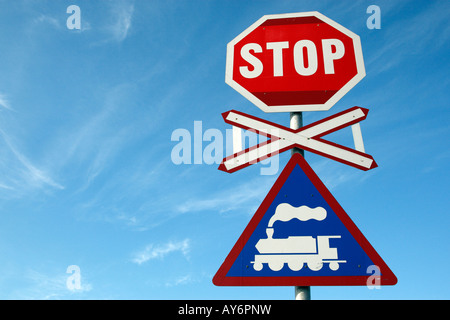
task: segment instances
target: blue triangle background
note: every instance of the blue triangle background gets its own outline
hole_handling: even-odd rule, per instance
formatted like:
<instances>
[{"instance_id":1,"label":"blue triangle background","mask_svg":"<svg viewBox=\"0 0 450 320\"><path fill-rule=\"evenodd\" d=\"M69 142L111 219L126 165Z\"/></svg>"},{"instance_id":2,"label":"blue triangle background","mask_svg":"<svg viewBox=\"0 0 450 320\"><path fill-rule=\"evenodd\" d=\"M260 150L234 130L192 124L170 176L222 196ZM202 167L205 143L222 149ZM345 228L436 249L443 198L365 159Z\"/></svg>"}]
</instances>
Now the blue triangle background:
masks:
<instances>
[{"instance_id":1,"label":"blue triangle background","mask_svg":"<svg viewBox=\"0 0 450 320\"><path fill-rule=\"evenodd\" d=\"M319 276L368 276L373 272L367 272L367 268L374 264L341 221L298 164L296 164L291 173L255 229L228 272L226 277L284 277ZM282 203L288 203L296 208L305 205L311 208L322 207L327 211L327 217L321 221L314 220L302 221L295 219L286 222L276 221L273 226L274 231L273 238L286 238L290 236L311 236L315 237L323 235L338 235L342 237L328 240L331 248L338 248L338 260L344 260L348 262L339 264L339 269L335 271L331 270L326 262L319 271L314 271L304 266L300 271L293 271L285 264L281 270L273 271L265 263L262 270L255 271L252 262L259 253L255 247L256 243L261 239L267 238L266 229L270 219L274 214L277 206Z\"/></svg>"}]
</instances>

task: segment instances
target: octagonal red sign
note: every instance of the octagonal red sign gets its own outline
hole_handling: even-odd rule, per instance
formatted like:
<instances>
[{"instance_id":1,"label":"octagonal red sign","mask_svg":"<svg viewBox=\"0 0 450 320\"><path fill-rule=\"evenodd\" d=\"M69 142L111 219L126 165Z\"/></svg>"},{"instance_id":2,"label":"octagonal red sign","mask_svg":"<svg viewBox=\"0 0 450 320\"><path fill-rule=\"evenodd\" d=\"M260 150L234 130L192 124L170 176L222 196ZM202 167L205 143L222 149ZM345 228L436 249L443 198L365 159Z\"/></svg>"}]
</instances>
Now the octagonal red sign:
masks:
<instances>
[{"instance_id":1,"label":"octagonal red sign","mask_svg":"<svg viewBox=\"0 0 450 320\"><path fill-rule=\"evenodd\" d=\"M226 82L232 87L265 112L286 112L328 110L365 76L365 71L361 46L359 36L326 17L318 12L306 12L289 14L267 15L262 17L233 40L227 45Z\"/></svg>"}]
</instances>

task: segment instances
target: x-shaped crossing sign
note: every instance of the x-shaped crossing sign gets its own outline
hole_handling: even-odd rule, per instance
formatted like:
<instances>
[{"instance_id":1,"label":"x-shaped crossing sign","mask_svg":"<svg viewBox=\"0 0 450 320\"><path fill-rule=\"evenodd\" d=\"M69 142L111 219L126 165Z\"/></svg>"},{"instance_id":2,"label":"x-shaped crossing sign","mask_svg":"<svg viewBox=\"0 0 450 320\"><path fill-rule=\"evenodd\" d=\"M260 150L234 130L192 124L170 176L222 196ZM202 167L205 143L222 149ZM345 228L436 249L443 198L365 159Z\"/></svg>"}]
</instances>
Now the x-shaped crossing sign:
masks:
<instances>
[{"instance_id":1,"label":"x-shaped crossing sign","mask_svg":"<svg viewBox=\"0 0 450 320\"><path fill-rule=\"evenodd\" d=\"M360 150L353 149L322 139L323 136L351 125L355 125L366 118L369 110L364 108L354 107L318 121L296 130L285 127L244 113L233 110L226 112L222 114L225 122L234 126L255 132L269 138L268 140L227 157L225 157L219 167L219 170L231 173L272 156L290 149L297 147L329 158L365 171L378 167L373 157Z\"/></svg>"}]
</instances>

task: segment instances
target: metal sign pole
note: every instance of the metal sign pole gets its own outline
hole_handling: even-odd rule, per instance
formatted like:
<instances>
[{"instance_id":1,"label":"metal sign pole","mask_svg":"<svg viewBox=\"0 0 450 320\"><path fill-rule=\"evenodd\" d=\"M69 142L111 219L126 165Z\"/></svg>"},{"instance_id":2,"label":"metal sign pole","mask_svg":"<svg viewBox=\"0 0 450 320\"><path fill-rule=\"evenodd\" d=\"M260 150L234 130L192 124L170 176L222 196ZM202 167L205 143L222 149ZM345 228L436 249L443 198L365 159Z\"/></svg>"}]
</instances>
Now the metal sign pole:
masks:
<instances>
[{"instance_id":1,"label":"metal sign pole","mask_svg":"<svg viewBox=\"0 0 450 320\"><path fill-rule=\"evenodd\" d=\"M302 112L291 112L290 115L290 128L293 129L300 129L303 125L303 121ZM292 154L296 153L300 153L304 158L304 150L302 149L296 148L292 148Z\"/></svg>"},{"instance_id":2,"label":"metal sign pole","mask_svg":"<svg viewBox=\"0 0 450 320\"><path fill-rule=\"evenodd\" d=\"M295 286L295 300L311 300L311 290L309 286ZM290 128L293 129L298 129L302 127L303 125L303 121L302 112L291 112L290 115ZM300 153L304 158L304 149L294 148L292 150L292 154L296 153Z\"/></svg>"}]
</instances>

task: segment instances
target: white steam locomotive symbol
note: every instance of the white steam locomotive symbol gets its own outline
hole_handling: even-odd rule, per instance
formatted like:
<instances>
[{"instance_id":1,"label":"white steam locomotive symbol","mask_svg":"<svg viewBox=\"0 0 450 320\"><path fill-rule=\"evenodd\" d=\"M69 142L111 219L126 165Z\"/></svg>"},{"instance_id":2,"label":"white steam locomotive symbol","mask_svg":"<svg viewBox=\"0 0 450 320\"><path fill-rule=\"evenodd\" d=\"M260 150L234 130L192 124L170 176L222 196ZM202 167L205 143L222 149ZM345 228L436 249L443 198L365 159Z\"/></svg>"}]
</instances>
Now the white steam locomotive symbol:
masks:
<instances>
[{"instance_id":1,"label":"white steam locomotive symbol","mask_svg":"<svg viewBox=\"0 0 450 320\"><path fill-rule=\"evenodd\" d=\"M310 270L317 271L322 269L324 263L329 263L329 268L334 271L339 270L339 263L346 263L346 260L338 260L338 255L337 248L330 248L329 239L342 237L339 235L322 235L315 238L312 236L290 236L287 238L273 238L274 229L272 227L275 221L289 221L295 218L301 221L306 221L312 219L323 221L326 217L326 209L319 207L312 209L306 206L294 207L287 203L283 203L278 205L274 215L270 219L268 227L266 230L267 238L259 240L255 246L260 254L256 254L253 263L254 270L258 271L262 270L264 263L267 263L270 269L274 271L278 271L282 269L285 262L292 271L297 271L301 270L305 262Z\"/></svg>"}]
</instances>

